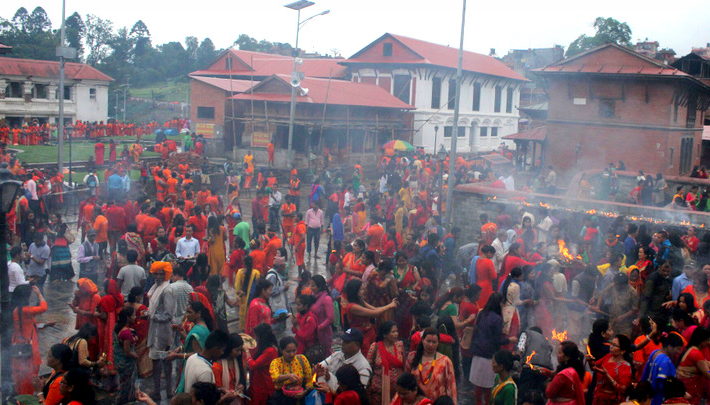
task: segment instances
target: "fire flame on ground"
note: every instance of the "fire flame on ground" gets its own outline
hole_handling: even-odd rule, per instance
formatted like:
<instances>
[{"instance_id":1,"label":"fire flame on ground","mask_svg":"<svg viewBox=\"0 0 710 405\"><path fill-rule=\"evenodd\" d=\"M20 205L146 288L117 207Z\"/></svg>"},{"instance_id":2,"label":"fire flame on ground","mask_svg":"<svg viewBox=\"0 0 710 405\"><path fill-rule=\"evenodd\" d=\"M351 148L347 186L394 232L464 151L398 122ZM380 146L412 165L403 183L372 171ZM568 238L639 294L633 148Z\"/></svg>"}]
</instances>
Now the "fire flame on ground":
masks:
<instances>
[{"instance_id":1,"label":"fire flame on ground","mask_svg":"<svg viewBox=\"0 0 710 405\"><path fill-rule=\"evenodd\" d=\"M552 331L552 339L562 342L567 340L567 331L563 331L558 333L554 328Z\"/></svg>"}]
</instances>

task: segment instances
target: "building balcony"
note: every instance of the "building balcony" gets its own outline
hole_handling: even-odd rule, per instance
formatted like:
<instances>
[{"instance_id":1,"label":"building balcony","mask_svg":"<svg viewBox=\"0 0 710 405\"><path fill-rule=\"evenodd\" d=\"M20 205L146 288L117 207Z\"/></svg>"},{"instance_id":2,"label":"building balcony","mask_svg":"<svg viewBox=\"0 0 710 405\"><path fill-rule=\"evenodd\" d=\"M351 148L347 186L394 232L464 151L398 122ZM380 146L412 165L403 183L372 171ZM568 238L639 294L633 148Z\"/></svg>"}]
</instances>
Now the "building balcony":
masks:
<instances>
[{"instance_id":1,"label":"building balcony","mask_svg":"<svg viewBox=\"0 0 710 405\"><path fill-rule=\"evenodd\" d=\"M22 98L6 98L0 100L0 114L7 116L57 116L59 111L59 100L39 99L33 99L29 102L25 102ZM64 110L66 116L76 115L76 104L71 100L65 100L64 105Z\"/></svg>"}]
</instances>

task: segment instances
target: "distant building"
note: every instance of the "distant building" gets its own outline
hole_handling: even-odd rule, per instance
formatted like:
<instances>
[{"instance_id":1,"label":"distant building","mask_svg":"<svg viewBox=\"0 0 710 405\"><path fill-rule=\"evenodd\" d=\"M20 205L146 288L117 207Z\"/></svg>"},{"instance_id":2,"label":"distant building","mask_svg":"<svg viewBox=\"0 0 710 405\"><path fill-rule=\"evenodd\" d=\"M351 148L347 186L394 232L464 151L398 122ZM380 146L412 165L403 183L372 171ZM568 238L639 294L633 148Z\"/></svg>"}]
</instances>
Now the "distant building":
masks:
<instances>
[{"instance_id":1,"label":"distant building","mask_svg":"<svg viewBox=\"0 0 710 405\"><path fill-rule=\"evenodd\" d=\"M233 158L240 159L247 149L252 148L256 154L265 153L265 146L272 140L276 146L277 167L286 167L287 157L291 88L296 88L296 105L292 143L295 163L304 165L307 150L321 159L323 150L328 150L343 163L347 159L373 165L382 145L391 139L407 137L411 131L411 116L409 112L413 107L376 86L350 82L348 67L338 64L343 59L327 58L303 58L297 69L304 76L294 81L291 76L294 66L294 58L286 56L230 49L223 52L206 68L191 73L191 114L193 130L214 140L207 143L207 153L213 156L223 156L231 153Z\"/></svg>"},{"instance_id":2,"label":"distant building","mask_svg":"<svg viewBox=\"0 0 710 405\"><path fill-rule=\"evenodd\" d=\"M639 41L633 46L633 50L638 53L651 59L655 59L667 64L672 63L675 59L676 54L674 50L665 48L659 49L660 45L658 41L649 41L647 37L645 41Z\"/></svg>"},{"instance_id":3,"label":"distant building","mask_svg":"<svg viewBox=\"0 0 710 405\"><path fill-rule=\"evenodd\" d=\"M697 48L693 47L691 51L691 52L696 54L706 59L710 59L710 43L706 43L706 47L701 47Z\"/></svg>"},{"instance_id":4,"label":"distant building","mask_svg":"<svg viewBox=\"0 0 710 405\"><path fill-rule=\"evenodd\" d=\"M430 154L442 144L448 151L451 147L458 48L435 44L421 40L387 33L377 39L349 58L339 62L349 68L353 81L378 85L404 102L417 107L413 114L413 125L410 139L414 145L423 146ZM463 77L461 91L457 150L461 152L489 151L498 148L504 135L516 133L518 128L520 89L529 80L493 57L466 51L463 57Z\"/></svg>"},{"instance_id":5,"label":"distant building","mask_svg":"<svg viewBox=\"0 0 710 405\"><path fill-rule=\"evenodd\" d=\"M0 55L7 54L12 52L12 47L10 46L5 45L1 43L0 44Z\"/></svg>"},{"instance_id":6,"label":"distant building","mask_svg":"<svg viewBox=\"0 0 710 405\"><path fill-rule=\"evenodd\" d=\"M20 126L33 120L43 123L57 123L60 92L64 98L64 112L66 121L106 121L108 117L108 108L109 84L113 79L89 65L78 63L65 63L65 87L61 93L59 87L59 62L0 57L0 119L4 119L12 126Z\"/></svg>"},{"instance_id":7,"label":"distant building","mask_svg":"<svg viewBox=\"0 0 710 405\"><path fill-rule=\"evenodd\" d=\"M564 58L564 49L561 45L556 45L551 48L519 49L509 50L508 54L501 58L503 62L521 75L526 75L529 71L543 67L556 62Z\"/></svg>"},{"instance_id":8,"label":"distant building","mask_svg":"<svg viewBox=\"0 0 710 405\"><path fill-rule=\"evenodd\" d=\"M607 44L535 71L537 75L545 79L549 96L547 127L540 156L529 157L530 161L542 160L542 166L553 165L558 173L602 168L609 162L624 161L630 170L641 169L648 173L660 172L671 175L686 175L700 162L701 136L703 129L703 114L710 103L710 87L693 77L661 62L648 58L625 47L614 44Z\"/></svg>"}]
</instances>

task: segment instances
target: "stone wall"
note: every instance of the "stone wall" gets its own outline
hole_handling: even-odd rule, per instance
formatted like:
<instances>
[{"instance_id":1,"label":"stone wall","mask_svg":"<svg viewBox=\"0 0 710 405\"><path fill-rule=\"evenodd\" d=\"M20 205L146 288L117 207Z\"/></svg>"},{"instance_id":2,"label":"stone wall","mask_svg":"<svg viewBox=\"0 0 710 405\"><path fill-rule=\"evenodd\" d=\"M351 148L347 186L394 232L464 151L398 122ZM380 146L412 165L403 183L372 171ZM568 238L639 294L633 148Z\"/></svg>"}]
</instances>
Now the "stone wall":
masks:
<instances>
[{"instance_id":1,"label":"stone wall","mask_svg":"<svg viewBox=\"0 0 710 405\"><path fill-rule=\"evenodd\" d=\"M710 213L689 211L681 211L662 208L614 202L595 200L577 199L564 196L521 192L496 189L485 183L458 185L454 191L453 200L454 209L453 218L454 225L461 228L463 240L474 240L480 233L481 224L479 218L482 213L487 213L490 219L494 220L497 215L497 207L501 204L506 205L506 211L515 221L518 209L523 208L532 213L538 218L538 213L541 208L556 209L581 215L592 214L603 217L614 217L622 215L632 222L685 227L693 225L704 229L710 222Z\"/></svg>"}]
</instances>

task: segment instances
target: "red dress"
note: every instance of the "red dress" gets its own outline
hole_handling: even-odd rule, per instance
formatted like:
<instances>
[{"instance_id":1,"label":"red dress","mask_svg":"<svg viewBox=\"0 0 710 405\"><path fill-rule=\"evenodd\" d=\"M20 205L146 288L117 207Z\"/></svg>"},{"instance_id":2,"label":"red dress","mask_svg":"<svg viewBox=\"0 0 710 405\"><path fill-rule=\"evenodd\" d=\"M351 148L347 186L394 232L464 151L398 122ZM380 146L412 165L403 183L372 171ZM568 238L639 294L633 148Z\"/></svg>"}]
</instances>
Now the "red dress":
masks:
<instances>
[{"instance_id":1,"label":"red dress","mask_svg":"<svg viewBox=\"0 0 710 405\"><path fill-rule=\"evenodd\" d=\"M262 298L256 298L251 301L248 310L245 331L250 336L254 337L254 328L261 323L271 324L271 316L272 318L271 310L267 302Z\"/></svg>"},{"instance_id":2,"label":"red dress","mask_svg":"<svg viewBox=\"0 0 710 405\"><path fill-rule=\"evenodd\" d=\"M247 395L252 399L251 405L266 405L269 398L275 391L275 388L269 372L269 368L272 361L279 357L277 349L273 347L269 347L256 358L248 358L247 362L250 372L251 382L247 391Z\"/></svg>"},{"instance_id":3,"label":"red dress","mask_svg":"<svg viewBox=\"0 0 710 405\"><path fill-rule=\"evenodd\" d=\"M606 377L598 374L596 386L594 390L593 401L593 405L615 405L624 402L626 389L630 386L632 379L631 366L628 362L624 361L617 363L612 361L612 355L609 353L601 359L596 362L596 366L606 370L617 384L616 389L610 383Z\"/></svg>"},{"instance_id":4,"label":"red dress","mask_svg":"<svg viewBox=\"0 0 710 405\"><path fill-rule=\"evenodd\" d=\"M14 328L12 339L12 344L24 344L29 343L32 347L32 353L31 358L27 359L12 358L12 364L13 380L15 384L15 389L18 394L32 395L34 391L32 384L32 379L37 376L42 362L39 346L39 340L35 320L35 316L43 313L47 311L47 301L41 300L38 306L28 306L22 307L21 323L17 307L13 312Z\"/></svg>"},{"instance_id":5,"label":"red dress","mask_svg":"<svg viewBox=\"0 0 710 405\"><path fill-rule=\"evenodd\" d=\"M342 315L343 317L347 316L349 328L357 328L363 333L364 337L361 349L362 353L366 356L372 342L374 342L377 334L373 325L370 321L370 317L355 315L351 313L352 307L356 304L352 303L348 303L342 310Z\"/></svg>"},{"instance_id":6,"label":"red dress","mask_svg":"<svg viewBox=\"0 0 710 405\"><path fill-rule=\"evenodd\" d=\"M105 145L100 142L95 144L95 163L98 167L99 166L104 164L104 159Z\"/></svg>"}]
</instances>

